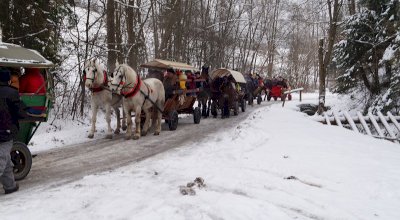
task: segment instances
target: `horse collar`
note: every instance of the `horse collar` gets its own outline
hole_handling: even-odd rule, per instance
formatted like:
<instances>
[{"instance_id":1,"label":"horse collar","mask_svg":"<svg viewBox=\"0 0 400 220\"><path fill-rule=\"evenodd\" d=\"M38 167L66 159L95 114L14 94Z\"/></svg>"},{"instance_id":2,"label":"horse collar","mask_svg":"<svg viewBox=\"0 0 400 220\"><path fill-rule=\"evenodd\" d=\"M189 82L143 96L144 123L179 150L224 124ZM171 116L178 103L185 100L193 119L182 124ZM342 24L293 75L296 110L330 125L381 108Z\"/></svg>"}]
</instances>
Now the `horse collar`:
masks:
<instances>
[{"instance_id":1,"label":"horse collar","mask_svg":"<svg viewBox=\"0 0 400 220\"><path fill-rule=\"evenodd\" d=\"M122 90L121 93L125 98L127 98L132 97L136 95L140 89L142 81L140 79L139 74L137 74L137 83L133 86L132 90L126 93L125 94Z\"/></svg>"},{"instance_id":2,"label":"horse collar","mask_svg":"<svg viewBox=\"0 0 400 220\"><path fill-rule=\"evenodd\" d=\"M103 79L104 78L103 84L102 84L98 87L93 87L88 90L92 91L94 93L99 92L104 90L104 87L108 86L108 80L107 73L104 69L103 73L104 75Z\"/></svg>"}]
</instances>

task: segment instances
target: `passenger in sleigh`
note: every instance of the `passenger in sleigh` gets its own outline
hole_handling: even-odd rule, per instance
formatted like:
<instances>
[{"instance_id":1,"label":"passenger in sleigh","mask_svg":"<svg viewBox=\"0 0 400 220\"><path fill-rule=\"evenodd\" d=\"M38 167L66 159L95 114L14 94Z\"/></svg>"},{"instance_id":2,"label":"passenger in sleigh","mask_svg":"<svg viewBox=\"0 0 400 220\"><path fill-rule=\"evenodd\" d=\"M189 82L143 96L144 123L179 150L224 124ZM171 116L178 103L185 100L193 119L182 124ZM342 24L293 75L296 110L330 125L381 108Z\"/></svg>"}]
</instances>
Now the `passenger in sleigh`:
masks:
<instances>
[{"instance_id":1,"label":"passenger in sleigh","mask_svg":"<svg viewBox=\"0 0 400 220\"><path fill-rule=\"evenodd\" d=\"M167 70L164 77L163 83L165 91L165 98L166 100L172 97L173 97L173 92L176 88L177 80L177 76L174 70L171 68L172 69L167 69Z\"/></svg>"},{"instance_id":2,"label":"passenger in sleigh","mask_svg":"<svg viewBox=\"0 0 400 220\"><path fill-rule=\"evenodd\" d=\"M20 77L19 78L19 93L23 94L26 93L32 93L38 95L45 95L46 93L46 83L44 78L42 74L38 68L26 68L24 74ZM25 110L28 114L29 115L33 117L46 117L45 113L46 109L45 107L39 106L37 107L26 107Z\"/></svg>"},{"instance_id":3,"label":"passenger in sleigh","mask_svg":"<svg viewBox=\"0 0 400 220\"><path fill-rule=\"evenodd\" d=\"M187 70L185 72L187 79L186 87L190 90L195 90L196 88L196 82L194 81L195 79L195 77L192 72L193 71ZM191 92L186 94L189 96L195 96L196 94L195 92Z\"/></svg>"},{"instance_id":4,"label":"passenger in sleigh","mask_svg":"<svg viewBox=\"0 0 400 220\"><path fill-rule=\"evenodd\" d=\"M45 94L46 92L46 87L45 80L43 76L38 68L26 68L24 73L19 79L19 92L22 93L26 93Z\"/></svg>"},{"instance_id":5,"label":"passenger in sleigh","mask_svg":"<svg viewBox=\"0 0 400 220\"><path fill-rule=\"evenodd\" d=\"M277 85L282 86L282 88L287 89L288 87L286 79L285 79L281 76L278 77Z\"/></svg>"}]
</instances>

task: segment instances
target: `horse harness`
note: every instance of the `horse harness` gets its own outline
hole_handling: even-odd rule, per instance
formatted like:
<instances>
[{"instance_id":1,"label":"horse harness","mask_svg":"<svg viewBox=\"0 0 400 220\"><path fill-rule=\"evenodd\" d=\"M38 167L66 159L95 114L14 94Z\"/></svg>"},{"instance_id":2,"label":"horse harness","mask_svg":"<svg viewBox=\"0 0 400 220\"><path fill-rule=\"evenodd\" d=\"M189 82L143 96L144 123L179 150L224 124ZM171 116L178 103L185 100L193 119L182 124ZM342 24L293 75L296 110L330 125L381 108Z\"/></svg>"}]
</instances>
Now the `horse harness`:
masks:
<instances>
[{"instance_id":1,"label":"horse harness","mask_svg":"<svg viewBox=\"0 0 400 220\"><path fill-rule=\"evenodd\" d=\"M164 112L163 111L154 101L150 99L150 93L152 93L152 89L143 81L140 78L139 74L137 74L137 82L132 88L132 90L126 93L121 90L121 95L125 98L133 97L134 96L140 91L141 94L143 94L145 98L142 105L143 106L146 100L149 100L160 112ZM142 82L146 87L148 91L147 94L145 93L140 89ZM121 77L121 80L119 84L117 86L117 90L121 85L123 89L123 87L125 84ZM126 78L125 74L124 73L124 78ZM113 85L115 85L114 83Z\"/></svg>"},{"instance_id":2,"label":"horse harness","mask_svg":"<svg viewBox=\"0 0 400 220\"><path fill-rule=\"evenodd\" d=\"M140 89L142 82L142 81L137 73L137 81L136 81L137 83L133 86L132 90L126 93L121 90L121 94L126 98L132 97L136 95ZM118 85L123 85L126 83L121 80L120 84Z\"/></svg>"},{"instance_id":3,"label":"horse harness","mask_svg":"<svg viewBox=\"0 0 400 220\"><path fill-rule=\"evenodd\" d=\"M102 84L98 87L95 87L89 88L90 91L94 93L99 92L104 90L105 89L103 88L108 86L108 79L107 72L104 70L103 69L104 80ZM93 78L87 78L86 76L86 72L87 71L83 70L84 76L84 81L89 80L91 80L93 84L96 79L96 74L97 70L96 67L93 71Z\"/></svg>"}]
</instances>

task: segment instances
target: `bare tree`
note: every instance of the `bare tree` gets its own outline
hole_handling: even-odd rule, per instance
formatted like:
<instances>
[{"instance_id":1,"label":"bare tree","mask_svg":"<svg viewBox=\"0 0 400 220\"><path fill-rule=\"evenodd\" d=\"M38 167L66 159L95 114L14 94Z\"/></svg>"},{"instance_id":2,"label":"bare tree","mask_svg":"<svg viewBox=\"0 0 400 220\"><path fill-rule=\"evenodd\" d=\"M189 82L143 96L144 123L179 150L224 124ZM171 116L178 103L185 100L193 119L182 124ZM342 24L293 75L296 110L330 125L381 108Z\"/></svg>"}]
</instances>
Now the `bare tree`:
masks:
<instances>
[{"instance_id":1,"label":"bare tree","mask_svg":"<svg viewBox=\"0 0 400 220\"><path fill-rule=\"evenodd\" d=\"M319 76L320 80L319 89L319 98L318 113L321 114L325 111L325 106L326 84L326 80L327 70L328 66L331 61L333 46L335 42L337 28L339 19L339 15L343 0L334 0L332 9L332 0L327 0L328 5L329 19L328 43L326 51L323 57L322 55L322 51L319 51ZM319 46L319 50L322 50L324 42L320 39Z\"/></svg>"},{"instance_id":2,"label":"bare tree","mask_svg":"<svg viewBox=\"0 0 400 220\"><path fill-rule=\"evenodd\" d=\"M108 69L112 71L115 67L115 63L117 59L116 49L115 28L115 4L114 0L107 0L106 16L107 16L106 22L107 24L107 46L108 52L107 63Z\"/></svg>"}]
</instances>

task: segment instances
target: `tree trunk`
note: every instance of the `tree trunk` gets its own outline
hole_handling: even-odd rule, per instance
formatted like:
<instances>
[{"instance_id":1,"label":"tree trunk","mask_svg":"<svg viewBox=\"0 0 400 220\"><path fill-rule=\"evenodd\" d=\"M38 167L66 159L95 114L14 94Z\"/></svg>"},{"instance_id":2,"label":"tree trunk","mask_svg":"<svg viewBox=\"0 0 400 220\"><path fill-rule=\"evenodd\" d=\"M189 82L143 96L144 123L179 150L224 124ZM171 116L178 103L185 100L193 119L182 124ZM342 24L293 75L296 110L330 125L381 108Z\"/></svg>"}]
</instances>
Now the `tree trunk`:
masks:
<instances>
[{"instance_id":1,"label":"tree trunk","mask_svg":"<svg viewBox=\"0 0 400 220\"><path fill-rule=\"evenodd\" d=\"M107 66L109 71L113 71L115 68L115 63L117 58L115 48L115 43L116 45L115 38L115 11L114 0L107 0L107 17L106 21L107 29L107 45L108 51L107 62Z\"/></svg>"},{"instance_id":2,"label":"tree trunk","mask_svg":"<svg viewBox=\"0 0 400 220\"><path fill-rule=\"evenodd\" d=\"M122 9L120 4L115 4L115 28L115 40L116 44L115 46L116 52L115 54L117 59L119 63L125 63L126 61L125 57L126 53L124 53L123 49L122 34L123 36L121 28L122 26L121 19L122 21Z\"/></svg>"},{"instance_id":3,"label":"tree trunk","mask_svg":"<svg viewBox=\"0 0 400 220\"><path fill-rule=\"evenodd\" d=\"M327 68L331 60L334 42L336 37L337 25L339 17L340 8L343 0L341 0L339 5L339 0L334 0L333 5L333 15L332 10L331 0L327 0L328 4L329 16L330 19L328 35L328 44L324 57L322 53L323 53L322 48L324 43L322 39L319 43L319 66L320 76L319 83L320 81L319 90L319 102L318 113L321 114L325 111L324 109L325 101Z\"/></svg>"},{"instance_id":4,"label":"tree trunk","mask_svg":"<svg viewBox=\"0 0 400 220\"><path fill-rule=\"evenodd\" d=\"M127 55L127 62L129 66L133 67L134 65L134 52L133 48L135 43L134 20L134 9L131 7L127 7L126 10L127 18L126 22L127 26L127 46L128 50ZM134 4L134 0L129 0L128 3L129 5L133 5Z\"/></svg>"},{"instance_id":5,"label":"tree trunk","mask_svg":"<svg viewBox=\"0 0 400 220\"><path fill-rule=\"evenodd\" d=\"M325 110L325 93L326 95L325 87L326 69L324 65L324 61L323 50L324 40L320 38L318 51L319 69L319 97L318 110L318 114L322 114Z\"/></svg>"},{"instance_id":6,"label":"tree trunk","mask_svg":"<svg viewBox=\"0 0 400 220\"><path fill-rule=\"evenodd\" d=\"M355 1L356 0L348 0L348 4L349 12L350 15L354 15L355 13L356 8Z\"/></svg>"}]
</instances>

